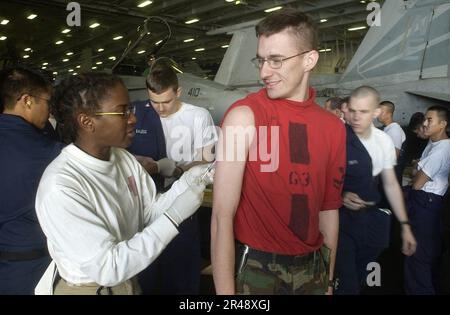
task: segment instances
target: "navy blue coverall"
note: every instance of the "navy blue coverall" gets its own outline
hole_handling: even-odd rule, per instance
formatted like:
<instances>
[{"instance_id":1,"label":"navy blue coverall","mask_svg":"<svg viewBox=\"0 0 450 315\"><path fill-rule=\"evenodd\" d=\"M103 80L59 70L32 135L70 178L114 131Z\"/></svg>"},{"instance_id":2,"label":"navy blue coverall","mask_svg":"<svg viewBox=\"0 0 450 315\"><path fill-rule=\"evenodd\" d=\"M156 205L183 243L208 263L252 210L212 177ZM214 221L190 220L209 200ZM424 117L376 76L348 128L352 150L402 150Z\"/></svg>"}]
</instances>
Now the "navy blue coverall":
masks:
<instances>
[{"instance_id":1,"label":"navy blue coverall","mask_svg":"<svg viewBox=\"0 0 450 315\"><path fill-rule=\"evenodd\" d=\"M389 244L390 215L379 210L377 206L371 206L355 211L342 206L339 210L339 235L336 262L336 275L339 284L335 294L359 294L366 281L367 265L371 262L376 262L379 255ZM347 132L347 138L346 142L347 156L346 174L343 188L343 192L347 191L355 193L365 201L371 201L377 204L381 198L378 189L378 177L372 176L372 161L368 152L350 126L346 124Z\"/></svg>"},{"instance_id":2,"label":"navy blue coverall","mask_svg":"<svg viewBox=\"0 0 450 315\"><path fill-rule=\"evenodd\" d=\"M32 125L18 115L0 114L0 172L1 176L0 187L0 294L34 294L34 288L46 269L50 261L46 247L46 239L40 227L35 210L35 197L40 179L46 167L61 151L63 144L50 139Z\"/></svg>"}]
</instances>

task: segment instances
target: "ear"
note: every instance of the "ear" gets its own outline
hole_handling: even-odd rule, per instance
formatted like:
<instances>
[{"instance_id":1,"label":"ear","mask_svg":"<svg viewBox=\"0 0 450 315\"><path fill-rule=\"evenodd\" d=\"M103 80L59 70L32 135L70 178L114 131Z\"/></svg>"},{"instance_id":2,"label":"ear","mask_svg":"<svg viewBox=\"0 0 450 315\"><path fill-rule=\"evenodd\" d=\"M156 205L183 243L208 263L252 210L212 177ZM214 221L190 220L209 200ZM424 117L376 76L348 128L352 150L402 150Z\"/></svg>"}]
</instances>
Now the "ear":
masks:
<instances>
[{"instance_id":1,"label":"ear","mask_svg":"<svg viewBox=\"0 0 450 315\"><path fill-rule=\"evenodd\" d=\"M309 72L313 70L313 69L316 65L319 59L319 54L316 50L312 50L312 51L306 54L305 53L304 62L304 70L305 72Z\"/></svg>"},{"instance_id":2,"label":"ear","mask_svg":"<svg viewBox=\"0 0 450 315\"><path fill-rule=\"evenodd\" d=\"M181 96L182 88L180 87L178 87L176 93L176 97L179 98Z\"/></svg>"},{"instance_id":3,"label":"ear","mask_svg":"<svg viewBox=\"0 0 450 315\"><path fill-rule=\"evenodd\" d=\"M23 94L17 102L18 103L19 103L27 109L31 109L32 101L32 96L31 96L28 94Z\"/></svg>"},{"instance_id":4,"label":"ear","mask_svg":"<svg viewBox=\"0 0 450 315\"><path fill-rule=\"evenodd\" d=\"M381 109L382 108L378 107L374 110L374 114L373 117L374 119L378 117L379 117L379 116L381 113Z\"/></svg>"},{"instance_id":5,"label":"ear","mask_svg":"<svg viewBox=\"0 0 450 315\"><path fill-rule=\"evenodd\" d=\"M77 122L80 128L86 132L91 133L95 131L95 123L93 119L89 116L84 113L80 113L77 117Z\"/></svg>"}]
</instances>

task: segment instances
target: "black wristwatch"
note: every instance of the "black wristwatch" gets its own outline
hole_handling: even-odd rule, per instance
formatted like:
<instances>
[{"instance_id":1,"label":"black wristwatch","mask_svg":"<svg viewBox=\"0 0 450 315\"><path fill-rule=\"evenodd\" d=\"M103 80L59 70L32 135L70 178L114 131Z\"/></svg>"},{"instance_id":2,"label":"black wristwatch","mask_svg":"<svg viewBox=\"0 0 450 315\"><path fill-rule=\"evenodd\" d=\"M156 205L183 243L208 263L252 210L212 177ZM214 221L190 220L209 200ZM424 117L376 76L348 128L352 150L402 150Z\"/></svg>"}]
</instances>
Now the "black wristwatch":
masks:
<instances>
[{"instance_id":1,"label":"black wristwatch","mask_svg":"<svg viewBox=\"0 0 450 315\"><path fill-rule=\"evenodd\" d=\"M329 279L328 282L328 286L329 288L333 288L333 290L336 290L338 285L338 279L334 278L335 279Z\"/></svg>"}]
</instances>

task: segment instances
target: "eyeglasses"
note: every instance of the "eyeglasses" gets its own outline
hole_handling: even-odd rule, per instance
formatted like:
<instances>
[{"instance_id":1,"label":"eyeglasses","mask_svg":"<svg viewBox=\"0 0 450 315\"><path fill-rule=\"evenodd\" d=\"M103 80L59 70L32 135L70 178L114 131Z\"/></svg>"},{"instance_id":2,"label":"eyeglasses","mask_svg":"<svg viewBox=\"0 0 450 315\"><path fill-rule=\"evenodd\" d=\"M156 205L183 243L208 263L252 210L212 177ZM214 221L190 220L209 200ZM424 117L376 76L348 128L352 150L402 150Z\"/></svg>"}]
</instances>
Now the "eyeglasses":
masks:
<instances>
[{"instance_id":1,"label":"eyeglasses","mask_svg":"<svg viewBox=\"0 0 450 315\"><path fill-rule=\"evenodd\" d=\"M251 59L251 61L254 65L256 67L260 69L263 67L264 62L267 62L270 68L274 69L278 69L282 67L283 61L299 56L312 51L313 50L309 50L292 56L286 57L281 57L277 56L266 58L254 57L256 58Z\"/></svg>"},{"instance_id":2,"label":"eyeglasses","mask_svg":"<svg viewBox=\"0 0 450 315\"><path fill-rule=\"evenodd\" d=\"M51 101L51 99L44 98L39 96L28 94L32 97L37 98L43 100L44 100L48 103L52 102ZM25 94L21 94L16 100L17 101L19 101L22 97Z\"/></svg>"},{"instance_id":3,"label":"eyeglasses","mask_svg":"<svg viewBox=\"0 0 450 315\"><path fill-rule=\"evenodd\" d=\"M127 118L132 114L130 113L134 113L134 106L127 106L129 107L124 107L124 110L121 112L98 112L94 113L95 116L99 116L114 115L121 115L125 118Z\"/></svg>"}]
</instances>

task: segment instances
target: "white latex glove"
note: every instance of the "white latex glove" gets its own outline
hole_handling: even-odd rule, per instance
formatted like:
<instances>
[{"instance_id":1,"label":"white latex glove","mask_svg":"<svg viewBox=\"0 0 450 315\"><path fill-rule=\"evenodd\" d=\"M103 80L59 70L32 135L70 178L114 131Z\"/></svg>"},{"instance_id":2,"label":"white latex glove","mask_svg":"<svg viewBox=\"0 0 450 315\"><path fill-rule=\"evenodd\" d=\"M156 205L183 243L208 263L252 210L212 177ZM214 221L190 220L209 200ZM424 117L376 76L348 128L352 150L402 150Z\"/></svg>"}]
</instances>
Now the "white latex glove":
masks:
<instances>
[{"instance_id":1,"label":"white latex glove","mask_svg":"<svg viewBox=\"0 0 450 315\"><path fill-rule=\"evenodd\" d=\"M214 169L214 164L208 163L210 164L205 164L197 165L184 172L180 179L181 181L185 181L188 186L199 185L203 185L205 186L213 183Z\"/></svg>"},{"instance_id":2,"label":"white latex glove","mask_svg":"<svg viewBox=\"0 0 450 315\"><path fill-rule=\"evenodd\" d=\"M177 227L186 219L195 213L195 212L200 206L202 202L203 198L203 191L206 187L203 185L194 185L190 187L176 198L169 209L167 210L165 214Z\"/></svg>"},{"instance_id":3,"label":"white latex glove","mask_svg":"<svg viewBox=\"0 0 450 315\"><path fill-rule=\"evenodd\" d=\"M156 162L158 166L158 173L165 177L172 177L173 174L176 168L176 165L174 161L166 157L157 161Z\"/></svg>"}]
</instances>

